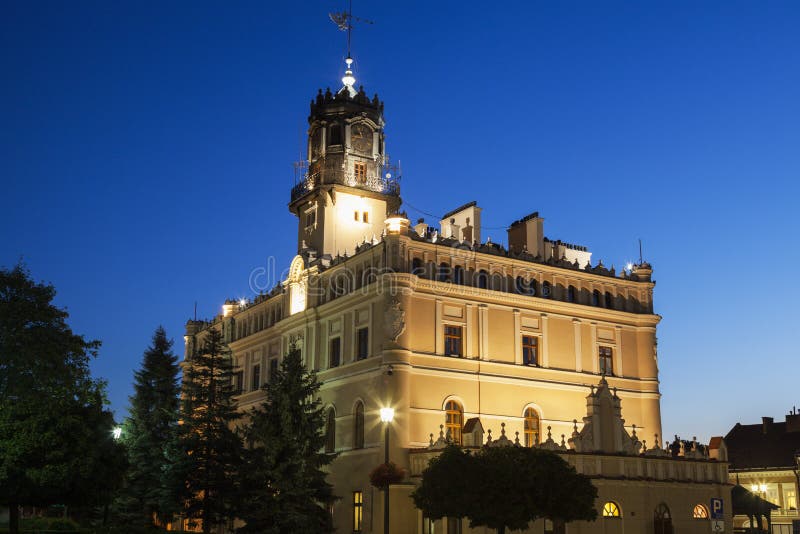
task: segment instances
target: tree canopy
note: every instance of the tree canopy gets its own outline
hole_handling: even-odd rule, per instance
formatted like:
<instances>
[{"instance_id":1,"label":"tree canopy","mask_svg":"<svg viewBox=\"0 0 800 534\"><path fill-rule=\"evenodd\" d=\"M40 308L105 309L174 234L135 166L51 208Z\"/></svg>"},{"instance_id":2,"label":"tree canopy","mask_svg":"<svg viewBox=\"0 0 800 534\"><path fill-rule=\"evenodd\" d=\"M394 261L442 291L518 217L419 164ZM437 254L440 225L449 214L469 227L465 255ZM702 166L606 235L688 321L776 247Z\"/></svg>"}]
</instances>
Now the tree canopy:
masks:
<instances>
[{"instance_id":1,"label":"tree canopy","mask_svg":"<svg viewBox=\"0 0 800 534\"><path fill-rule=\"evenodd\" d=\"M598 492L588 478L579 474L557 454L544 450L516 446L498 447L485 447L472 454L452 444L444 449L440 455L432 459L422 476L422 484L411 494L416 506L432 519L447 517L468 517L471 527L486 526L502 534L506 529L525 530L531 521L542 518L564 523L576 520L595 520L597 513L593 505Z\"/></svg>"},{"instance_id":2,"label":"tree canopy","mask_svg":"<svg viewBox=\"0 0 800 534\"><path fill-rule=\"evenodd\" d=\"M320 385L314 372L308 372L302 363L300 351L293 348L285 357L279 369L266 386L266 398L263 405L249 413L250 420L245 429L245 437L250 446L247 456L247 467L244 471L245 490L241 517L247 524L238 532L251 533L274 533L307 532L324 533L333 531L332 520L326 506L335 500L331 486L327 481L324 469L336 456L322 452L325 442L324 434L325 418L318 394Z\"/></svg>"},{"instance_id":3,"label":"tree canopy","mask_svg":"<svg viewBox=\"0 0 800 534\"><path fill-rule=\"evenodd\" d=\"M22 504L35 505L63 504L83 506L106 503L110 493L120 482L125 463L123 449L112 438L113 416L106 406L104 382L91 378L89 363L96 354L101 344L74 333L67 324L68 313L54 305L55 289L52 285L34 282L23 266L19 265L12 270L0 269L0 501L10 506L10 531L15 532L18 527L17 507Z\"/></svg>"}]
</instances>

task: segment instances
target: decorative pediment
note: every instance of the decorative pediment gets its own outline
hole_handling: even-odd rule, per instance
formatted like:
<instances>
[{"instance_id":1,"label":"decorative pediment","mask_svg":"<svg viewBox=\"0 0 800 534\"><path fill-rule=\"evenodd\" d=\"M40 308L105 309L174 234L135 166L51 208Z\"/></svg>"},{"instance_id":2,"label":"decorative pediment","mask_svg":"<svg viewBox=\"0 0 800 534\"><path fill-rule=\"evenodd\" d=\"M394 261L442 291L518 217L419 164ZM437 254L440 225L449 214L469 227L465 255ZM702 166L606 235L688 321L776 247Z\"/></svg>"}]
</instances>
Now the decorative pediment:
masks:
<instances>
[{"instance_id":1,"label":"decorative pediment","mask_svg":"<svg viewBox=\"0 0 800 534\"><path fill-rule=\"evenodd\" d=\"M621 400L617 395L615 387L612 391L603 375L596 389L593 385L590 393L587 397L587 415L583 419L584 424L582 430L578 431L577 420L574 420L574 430L569 442L570 446L578 452L600 452L604 453L638 455L641 448L641 443L636 436L635 427L631 436L625 428L625 421L621 415Z\"/></svg>"}]
</instances>

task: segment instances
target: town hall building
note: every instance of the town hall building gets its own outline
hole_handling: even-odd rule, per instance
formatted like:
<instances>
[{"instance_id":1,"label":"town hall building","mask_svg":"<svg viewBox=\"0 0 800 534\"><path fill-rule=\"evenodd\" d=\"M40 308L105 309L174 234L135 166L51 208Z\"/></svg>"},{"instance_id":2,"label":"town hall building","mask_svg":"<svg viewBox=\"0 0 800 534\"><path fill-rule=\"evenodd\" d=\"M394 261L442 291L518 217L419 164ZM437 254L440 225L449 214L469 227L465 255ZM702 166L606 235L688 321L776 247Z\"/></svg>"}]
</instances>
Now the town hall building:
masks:
<instances>
[{"instance_id":1,"label":"town hall building","mask_svg":"<svg viewBox=\"0 0 800 534\"><path fill-rule=\"evenodd\" d=\"M682 441L667 446L662 435L656 330L660 317L654 313L652 267L644 261L619 271L594 261L588 248L546 235L543 216L536 211L509 222L506 244L494 243L482 237L481 209L476 201L456 207L436 221L410 221L402 210L400 176L387 157L383 101L356 87L350 62L340 90L319 92L311 102L305 163L290 193L288 207L297 218L297 251L285 279L272 290L245 301L227 301L214 319L187 323L186 357L198 347L204 331L220 328L233 353L237 369L238 405L244 411L264 400L263 387L291 346L299 347L307 367L318 371L327 420L327 451L338 453L328 477L340 499L331 510L338 533L383 531L383 493L370 485L368 473L384 459L384 425L388 425L389 458L409 472L405 481L390 488L391 533L489 532L454 518L430 521L415 508L409 496L427 462L448 441L468 446L538 446L557 452L598 487L598 521L561 526L542 521L532 524L528 532L712 533L712 499L730 500L725 452ZM393 408L391 423L380 422L381 408ZM717 519L730 532L730 511Z\"/></svg>"}]
</instances>

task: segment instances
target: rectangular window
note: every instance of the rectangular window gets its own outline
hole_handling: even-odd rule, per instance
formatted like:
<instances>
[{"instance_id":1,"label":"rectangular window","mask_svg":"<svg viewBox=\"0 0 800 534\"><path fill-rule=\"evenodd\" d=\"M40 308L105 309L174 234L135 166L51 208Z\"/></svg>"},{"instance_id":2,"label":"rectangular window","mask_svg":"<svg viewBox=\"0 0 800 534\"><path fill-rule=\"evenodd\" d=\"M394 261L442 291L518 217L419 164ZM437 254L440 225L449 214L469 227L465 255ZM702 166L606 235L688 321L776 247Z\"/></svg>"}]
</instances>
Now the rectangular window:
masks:
<instances>
[{"instance_id":1,"label":"rectangular window","mask_svg":"<svg viewBox=\"0 0 800 534\"><path fill-rule=\"evenodd\" d=\"M462 534L462 522L461 518L449 517L447 519L447 534Z\"/></svg>"},{"instance_id":2,"label":"rectangular window","mask_svg":"<svg viewBox=\"0 0 800 534\"><path fill-rule=\"evenodd\" d=\"M445 355L450 356L462 356L462 326L456 326L446 325L444 329Z\"/></svg>"},{"instance_id":3,"label":"rectangular window","mask_svg":"<svg viewBox=\"0 0 800 534\"><path fill-rule=\"evenodd\" d=\"M316 217L316 213L315 211L311 211L306 214L306 227L310 227L314 225L316 221L315 222Z\"/></svg>"},{"instance_id":4,"label":"rectangular window","mask_svg":"<svg viewBox=\"0 0 800 534\"><path fill-rule=\"evenodd\" d=\"M255 391L261 388L260 364L258 364L253 366L252 371L252 385L251 390Z\"/></svg>"},{"instance_id":5,"label":"rectangular window","mask_svg":"<svg viewBox=\"0 0 800 534\"><path fill-rule=\"evenodd\" d=\"M783 490L783 509L786 510L797 509L797 497L795 488L794 484L784 483L782 484Z\"/></svg>"},{"instance_id":6,"label":"rectangular window","mask_svg":"<svg viewBox=\"0 0 800 534\"><path fill-rule=\"evenodd\" d=\"M360 491L353 491L353 533L359 533L362 531L363 511L363 493Z\"/></svg>"},{"instance_id":7,"label":"rectangular window","mask_svg":"<svg viewBox=\"0 0 800 534\"><path fill-rule=\"evenodd\" d=\"M362 214L362 222L367 223L369 222L369 215L367 211L364 211Z\"/></svg>"},{"instance_id":8,"label":"rectangular window","mask_svg":"<svg viewBox=\"0 0 800 534\"><path fill-rule=\"evenodd\" d=\"M242 370L235 372L234 379L234 394L240 394L243 392L244 380L244 375Z\"/></svg>"},{"instance_id":9,"label":"rectangular window","mask_svg":"<svg viewBox=\"0 0 800 534\"><path fill-rule=\"evenodd\" d=\"M357 330L357 345L356 360L362 360L367 358L369 349L368 344L368 328L364 327Z\"/></svg>"},{"instance_id":10,"label":"rectangular window","mask_svg":"<svg viewBox=\"0 0 800 534\"><path fill-rule=\"evenodd\" d=\"M273 380L275 377L277 373L278 369L278 359L276 358L271 358L269 362L269 380Z\"/></svg>"},{"instance_id":11,"label":"rectangular window","mask_svg":"<svg viewBox=\"0 0 800 534\"><path fill-rule=\"evenodd\" d=\"M355 221L359 221L359 213L358 211L354 211L354 219Z\"/></svg>"},{"instance_id":12,"label":"rectangular window","mask_svg":"<svg viewBox=\"0 0 800 534\"><path fill-rule=\"evenodd\" d=\"M608 376L613 376L613 350L611 347L603 346L598 347L599 361L599 370L601 374Z\"/></svg>"},{"instance_id":13,"label":"rectangular window","mask_svg":"<svg viewBox=\"0 0 800 534\"><path fill-rule=\"evenodd\" d=\"M355 162L354 165L354 174L355 180L357 184L366 184L367 167L366 163L360 162Z\"/></svg>"},{"instance_id":14,"label":"rectangular window","mask_svg":"<svg viewBox=\"0 0 800 534\"><path fill-rule=\"evenodd\" d=\"M534 336L522 335L522 345L523 365L538 365L538 337Z\"/></svg>"},{"instance_id":15,"label":"rectangular window","mask_svg":"<svg viewBox=\"0 0 800 534\"><path fill-rule=\"evenodd\" d=\"M337 337L330 340L329 349L329 368L333 368L339 366L341 362L341 338Z\"/></svg>"}]
</instances>

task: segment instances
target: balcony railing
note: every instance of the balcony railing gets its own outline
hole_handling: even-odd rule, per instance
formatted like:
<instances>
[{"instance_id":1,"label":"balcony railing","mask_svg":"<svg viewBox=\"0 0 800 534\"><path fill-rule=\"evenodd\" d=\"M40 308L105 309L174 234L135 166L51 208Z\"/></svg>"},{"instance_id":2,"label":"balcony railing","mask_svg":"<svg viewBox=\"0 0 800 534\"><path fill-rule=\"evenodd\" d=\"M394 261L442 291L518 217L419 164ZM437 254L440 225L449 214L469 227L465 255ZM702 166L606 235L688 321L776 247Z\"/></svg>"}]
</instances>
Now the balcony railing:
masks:
<instances>
[{"instance_id":1,"label":"balcony railing","mask_svg":"<svg viewBox=\"0 0 800 534\"><path fill-rule=\"evenodd\" d=\"M291 191L291 200L293 201L319 186L323 185L336 184L359 188L384 194L397 196L400 192L400 175L398 166L390 165L387 157L381 165L371 165L367 171L366 175L361 175L338 168L318 167L309 170L307 162L303 161L295 164L295 184Z\"/></svg>"}]
</instances>

